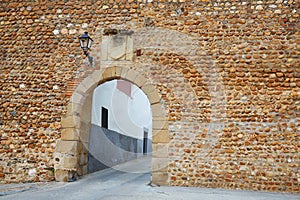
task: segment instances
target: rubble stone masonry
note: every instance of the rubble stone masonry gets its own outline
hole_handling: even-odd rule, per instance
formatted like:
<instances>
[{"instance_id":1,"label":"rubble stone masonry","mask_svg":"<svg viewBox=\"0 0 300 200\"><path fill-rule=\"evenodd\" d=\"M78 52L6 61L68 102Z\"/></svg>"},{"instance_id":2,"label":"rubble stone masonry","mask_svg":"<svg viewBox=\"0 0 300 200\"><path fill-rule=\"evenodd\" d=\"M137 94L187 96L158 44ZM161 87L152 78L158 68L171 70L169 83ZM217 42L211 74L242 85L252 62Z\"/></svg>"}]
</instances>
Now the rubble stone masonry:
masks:
<instances>
[{"instance_id":1,"label":"rubble stone masonry","mask_svg":"<svg viewBox=\"0 0 300 200\"><path fill-rule=\"evenodd\" d=\"M154 151L165 151L168 158L162 158L155 161L166 165L166 184L174 186L214 187L236 189L300 193L300 50L299 23L300 5L297 0L271 0L265 1L227 0L143 0L31 1L0 0L0 178L1 183L48 181L54 180L55 150L57 142L61 140L62 127L62 118L67 112L67 107L73 92L83 79L107 66L101 59L101 46L105 29L129 30L133 32L134 55L129 65L120 66L136 72L153 84L160 94L159 98L167 120L168 142L154 147ZM78 38L85 30L95 40L91 50L95 65L91 68L79 45Z\"/></svg>"}]
</instances>

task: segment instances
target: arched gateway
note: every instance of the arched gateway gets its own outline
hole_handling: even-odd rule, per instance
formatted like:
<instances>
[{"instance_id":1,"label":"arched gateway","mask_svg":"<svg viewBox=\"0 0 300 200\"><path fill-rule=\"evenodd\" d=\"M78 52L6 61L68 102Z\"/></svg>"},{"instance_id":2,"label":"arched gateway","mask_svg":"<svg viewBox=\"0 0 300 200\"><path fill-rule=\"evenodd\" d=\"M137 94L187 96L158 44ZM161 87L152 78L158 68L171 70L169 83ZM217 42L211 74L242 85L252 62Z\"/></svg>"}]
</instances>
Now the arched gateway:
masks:
<instances>
[{"instance_id":1,"label":"arched gateway","mask_svg":"<svg viewBox=\"0 0 300 200\"><path fill-rule=\"evenodd\" d=\"M95 63L96 67L92 73L80 83L74 92L67 109L67 115L61 120L62 126L61 139L57 143L55 153L55 177L57 181L67 181L74 180L77 176L86 174L88 170L89 135L91 126L91 111L93 91L98 85L113 79L123 79L131 82L139 87L147 96L151 105L152 115L152 182L161 185L169 185L174 178L167 168L171 166L179 166L176 161L185 158L184 154L191 151L182 146L197 146L197 159L210 160L209 153L217 143L224 124L226 99L222 79L209 54L198 44L198 40L193 37L174 31L159 29L143 29L136 32L120 30L118 34L99 37L98 46L94 49ZM207 135L201 138L201 146L194 142L200 129ZM182 136L185 144L178 140ZM189 134L190 126L194 132ZM142 49L143 55L137 55Z\"/></svg>"},{"instance_id":2,"label":"arched gateway","mask_svg":"<svg viewBox=\"0 0 300 200\"><path fill-rule=\"evenodd\" d=\"M168 140L169 142L168 125L161 101L161 97L154 85L153 85L144 77L135 71L130 69L126 66L114 66L96 70L80 83L74 92L67 108L67 113L62 120L62 127L61 138L57 143L55 154L55 177L57 181L70 181L75 179L79 175L83 175L87 174L88 164L89 138L91 123L92 98L94 89L102 83L114 79L123 79L131 82L139 87L147 96L151 105L153 125L152 128L153 135L152 140L152 146L153 150L152 157L152 181L157 184L164 185L168 184L167 166L168 164Z\"/></svg>"}]
</instances>

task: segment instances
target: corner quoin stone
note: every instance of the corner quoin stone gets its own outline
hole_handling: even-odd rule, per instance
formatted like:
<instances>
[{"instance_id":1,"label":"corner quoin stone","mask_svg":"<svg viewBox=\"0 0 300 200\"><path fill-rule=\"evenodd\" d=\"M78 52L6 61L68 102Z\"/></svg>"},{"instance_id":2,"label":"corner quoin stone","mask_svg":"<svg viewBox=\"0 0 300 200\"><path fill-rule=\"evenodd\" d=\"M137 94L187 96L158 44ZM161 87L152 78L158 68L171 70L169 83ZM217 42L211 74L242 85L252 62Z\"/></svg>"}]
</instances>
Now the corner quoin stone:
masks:
<instances>
[{"instance_id":1,"label":"corner quoin stone","mask_svg":"<svg viewBox=\"0 0 300 200\"><path fill-rule=\"evenodd\" d=\"M72 170L76 170L76 169L78 166L78 158L75 156L65 156L63 159L63 168L71 170L72 168Z\"/></svg>"},{"instance_id":2,"label":"corner quoin stone","mask_svg":"<svg viewBox=\"0 0 300 200\"><path fill-rule=\"evenodd\" d=\"M164 157L166 158L159 158L153 157L152 160L152 170L153 174L155 172L159 172L163 173L167 171L168 165L168 158Z\"/></svg>"},{"instance_id":3,"label":"corner quoin stone","mask_svg":"<svg viewBox=\"0 0 300 200\"><path fill-rule=\"evenodd\" d=\"M64 141L68 140L70 141L79 140L79 130L78 130L74 128L64 128L63 130L62 128L61 135L61 140L66 140Z\"/></svg>"},{"instance_id":4,"label":"corner quoin stone","mask_svg":"<svg viewBox=\"0 0 300 200\"><path fill-rule=\"evenodd\" d=\"M78 145L78 141L70 141L58 140L56 146L56 152L64 154L72 155L74 156L78 154L77 149L78 151L77 147Z\"/></svg>"},{"instance_id":5,"label":"corner quoin stone","mask_svg":"<svg viewBox=\"0 0 300 200\"><path fill-rule=\"evenodd\" d=\"M168 144L164 143L153 143L152 146L152 157L155 158L167 158L168 156ZM153 163L153 160L152 161Z\"/></svg>"},{"instance_id":6,"label":"corner quoin stone","mask_svg":"<svg viewBox=\"0 0 300 200\"><path fill-rule=\"evenodd\" d=\"M67 182L68 180L69 174L68 170L58 169L56 169L55 172L55 180L61 182Z\"/></svg>"},{"instance_id":7,"label":"corner quoin stone","mask_svg":"<svg viewBox=\"0 0 300 200\"><path fill-rule=\"evenodd\" d=\"M62 118L61 122L62 126L62 128L72 128L79 127L80 123L79 124L80 119L77 117L73 115L69 115L71 116L66 116Z\"/></svg>"},{"instance_id":8,"label":"corner quoin stone","mask_svg":"<svg viewBox=\"0 0 300 200\"><path fill-rule=\"evenodd\" d=\"M168 143L169 141L169 134L168 130L153 130L152 137L152 142L155 143Z\"/></svg>"},{"instance_id":9,"label":"corner quoin stone","mask_svg":"<svg viewBox=\"0 0 300 200\"><path fill-rule=\"evenodd\" d=\"M152 174L152 182L157 185L162 186L169 186L168 177L169 179L168 173L154 172Z\"/></svg>"}]
</instances>

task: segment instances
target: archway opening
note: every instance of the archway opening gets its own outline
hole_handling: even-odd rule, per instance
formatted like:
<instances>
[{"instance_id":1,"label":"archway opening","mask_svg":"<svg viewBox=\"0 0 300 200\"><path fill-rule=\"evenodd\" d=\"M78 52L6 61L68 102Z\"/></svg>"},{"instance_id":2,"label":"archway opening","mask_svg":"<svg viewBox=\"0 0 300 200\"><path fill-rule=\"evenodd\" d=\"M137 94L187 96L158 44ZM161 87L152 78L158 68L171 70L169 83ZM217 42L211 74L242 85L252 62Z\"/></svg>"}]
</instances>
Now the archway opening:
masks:
<instances>
[{"instance_id":1,"label":"archway opening","mask_svg":"<svg viewBox=\"0 0 300 200\"><path fill-rule=\"evenodd\" d=\"M54 167L55 171L55 179L58 181L73 181L77 179L78 175L81 176L88 173L88 159L91 123L91 116L93 93L94 89L98 87L100 83L103 83L115 79L123 79L129 81L139 87L146 95L151 105L152 119L152 147L151 166L151 179L153 183L160 185L169 185L168 164L168 144L169 142L168 119L166 115L160 93L156 88L157 87L145 77L134 70L124 67L116 67L114 66L96 70L79 84L73 94L67 107L67 112L61 121L62 126L61 139L57 141L55 152L55 163Z\"/></svg>"},{"instance_id":2,"label":"archway opening","mask_svg":"<svg viewBox=\"0 0 300 200\"><path fill-rule=\"evenodd\" d=\"M139 87L126 80L110 80L96 87L93 93L91 116L91 126L88 150L88 173L90 173L107 168L117 168L121 164L138 159L143 161L139 162L140 166L134 166L132 169L127 167L126 170L129 172L151 172L152 134L152 116L150 103L147 97Z\"/></svg>"}]
</instances>

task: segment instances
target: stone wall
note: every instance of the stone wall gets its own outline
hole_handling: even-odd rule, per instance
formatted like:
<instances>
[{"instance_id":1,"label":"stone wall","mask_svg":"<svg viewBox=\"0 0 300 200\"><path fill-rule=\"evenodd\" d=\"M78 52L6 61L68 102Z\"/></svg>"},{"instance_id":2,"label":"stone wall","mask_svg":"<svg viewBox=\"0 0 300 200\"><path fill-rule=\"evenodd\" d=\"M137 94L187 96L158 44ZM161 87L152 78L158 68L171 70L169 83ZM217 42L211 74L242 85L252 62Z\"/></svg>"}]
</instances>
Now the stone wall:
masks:
<instances>
[{"instance_id":1,"label":"stone wall","mask_svg":"<svg viewBox=\"0 0 300 200\"><path fill-rule=\"evenodd\" d=\"M148 79L159 91L167 120L170 141L167 146L168 160L162 160L167 166L167 177L169 185L206 187L293 192L300 193L300 158L299 154L300 142L300 108L299 5L297 1L272 0L268 1L209 1L205 0L187 1L130 0L118 1L67 1L22 2L1 0L0 5L0 95L0 134L1 138L0 151L0 179L1 183L53 180L54 152L57 140L62 136L61 120L67 111L67 105L74 90L84 77L96 70L114 64L101 62L101 45L104 28L124 29L133 31L134 51L141 50L141 56L134 55L133 61L126 68L134 70ZM79 46L78 36L87 30L95 42L90 53L94 58L94 68L90 68L88 62ZM154 147L153 152L164 149L166 145Z\"/></svg>"}]
</instances>

